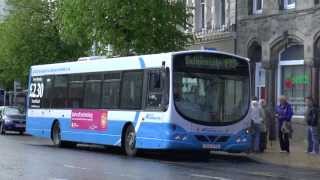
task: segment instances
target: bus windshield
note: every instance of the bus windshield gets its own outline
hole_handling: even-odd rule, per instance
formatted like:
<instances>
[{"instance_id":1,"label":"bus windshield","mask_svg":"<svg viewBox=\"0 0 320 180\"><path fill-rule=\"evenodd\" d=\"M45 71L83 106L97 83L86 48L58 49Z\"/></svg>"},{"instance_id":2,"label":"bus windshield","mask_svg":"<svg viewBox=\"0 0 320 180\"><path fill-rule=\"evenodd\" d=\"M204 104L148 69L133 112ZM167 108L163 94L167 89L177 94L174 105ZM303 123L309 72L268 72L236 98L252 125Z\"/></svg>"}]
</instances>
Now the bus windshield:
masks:
<instances>
[{"instance_id":1,"label":"bus windshield","mask_svg":"<svg viewBox=\"0 0 320 180\"><path fill-rule=\"evenodd\" d=\"M209 53L201 53L193 54L176 55L174 58L174 77L173 86L175 106L178 112L186 119L197 123L211 125L220 125L231 124L241 120L248 110L249 106L249 69L248 62L242 59L238 59L231 56Z\"/></svg>"}]
</instances>

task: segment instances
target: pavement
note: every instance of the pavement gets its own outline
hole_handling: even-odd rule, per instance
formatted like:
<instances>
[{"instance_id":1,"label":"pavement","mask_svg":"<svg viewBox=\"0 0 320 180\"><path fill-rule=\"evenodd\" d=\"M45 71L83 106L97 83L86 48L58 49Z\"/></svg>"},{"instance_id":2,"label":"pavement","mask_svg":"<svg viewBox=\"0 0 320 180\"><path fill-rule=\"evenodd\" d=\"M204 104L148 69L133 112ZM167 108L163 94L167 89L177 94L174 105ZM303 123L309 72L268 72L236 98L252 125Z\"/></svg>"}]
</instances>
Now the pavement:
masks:
<instances>
[{"instance_id":1,"label":"pavement","mask_svg":"<svg viewBox=\"0 0 320 180\"><path fill-rule=\"evenodd\" d=\"M252 158L262 163L266 163L284 166L293 167L312 169L320 170L320 155L314 155L305 153L307 145L306 132L307 127L305 125L302 120L295 120L293 126L294 132L293 137L290 141L290 153L280 153L280 147L278 141L273 141L272 144L269 141L267 149L264 153L252 154L248 155Z\"/></svg>"},{"instance_id":2,"label":"pavement","mask_svg":"<svg viewBox=\"0 0 320 180\"><path fill-rule=\"evenodd\" d=\"M312 169L319 169L320 171L320 155L314 155L306 153L305 154L306 146L306 142L300 143L302 142L296 143L298 142L292 142L291 148L291 152L289 153L280 153L279 143L276 140L271 147L271 145L268 145L267 151L263 153L253 154L249 155L249 156L262 163L266 163L279 165L283 166L296 167Z\"/></svg>"}]
</instances>

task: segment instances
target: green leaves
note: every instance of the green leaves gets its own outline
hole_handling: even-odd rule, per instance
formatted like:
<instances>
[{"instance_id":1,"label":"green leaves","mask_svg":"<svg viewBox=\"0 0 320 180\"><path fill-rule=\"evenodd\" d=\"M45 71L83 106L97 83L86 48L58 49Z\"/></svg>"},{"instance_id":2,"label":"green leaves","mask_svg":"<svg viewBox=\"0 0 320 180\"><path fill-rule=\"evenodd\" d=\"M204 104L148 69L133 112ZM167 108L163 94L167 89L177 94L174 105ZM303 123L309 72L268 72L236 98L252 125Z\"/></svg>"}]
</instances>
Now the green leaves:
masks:
<instances>
[{"instance_id":1,"label":"green leaves","mask_svg":"<svg viewBox=\"0 0 320 180\"><path fill-rule=\"evenodd\" d=\"M58 24L56 16L56 9L58 1L48 2L50 1L34 0L9 0L7 2L10 9L9 14L0 25L0 64L1 62L0 71L1 71L0 78L0 83L6 86L10 86L15 79L24 82L26 82L29 72L30 65L51 63L73 58L84 55L84 49L71 42L67 43L63 41L60 37Z\"/></svg>"},{"instance_id":2,"label":"green leaves","mask_svg":"<svg viewBox=\"0 0 320 180\"><path fill-rule=\"evenodd\" d=\"M191 37L185 34L184 30L188 26L187 21L190 16L183 0L70 0L6 0L10 10L8 15L0 25L0 84L10 85L16 79L26 82L29 71L30 65L53 63L77 58L83 56L89 56L93 54L92 50L94 45L95 55L107 55L107 46L111 44L113 51L113 55L126 56L133 53L140 54L158 53L184 49L185 45L191 41Z\"/></svg>"},{"instance_id":3,"label":"green leaves","mask_svg":"<svg viewBox=\"0 0 320 180\"><path fill-rule=\"evenodd\" d=\"M61 0L61 5L59 9L60 26L63 27L62 34L66 40L77 40L81 45L89 41L92 45L95 41L98 45L96 54L105 55L105 47L110 43L113 47L114 55L120 55L125 56L133 52L140 54L154 53L179 50L183 49L187 43L192 39L182 31L187 28L187 20L191 15L187 13L187 9L184 2L180 0L176 1L160 0L107 0Z\"/></svg>"}]
</instances>

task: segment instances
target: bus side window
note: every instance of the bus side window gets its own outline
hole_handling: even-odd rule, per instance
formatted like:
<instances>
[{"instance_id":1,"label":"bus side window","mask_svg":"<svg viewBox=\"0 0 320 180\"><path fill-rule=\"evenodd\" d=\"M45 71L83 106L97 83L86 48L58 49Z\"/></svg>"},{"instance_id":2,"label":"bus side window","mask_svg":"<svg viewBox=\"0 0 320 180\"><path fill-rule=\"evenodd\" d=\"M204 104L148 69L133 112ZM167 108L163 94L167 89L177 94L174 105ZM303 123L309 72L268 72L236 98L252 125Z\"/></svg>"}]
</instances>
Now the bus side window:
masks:
<instances>
[{"instance_id":1,"label":"bus side window","mask_svg":"<svg viewBox=\"0 0 320 180\"><path fill-rule=\"evenodd\" d=\"M44 92L43 97L41 101L41 108L50 108L51 106L51 99L49 95L52 93L53 93L52 87L53 85L53 76L46 76L43 81L44 85Z\"/></svg>"},{"instance_id":2,"label":"bus side window","mask_svg":"<svg viewBox=\"0 0 320 180\"><path fill-rule=\"evenodd\" d=\"M142 100L143 84L143 71L127 71L129 72L124 72L122 77L121 91L120 104L120 108L123 109L141 109Z\"/></svg>"},{"instance_id":3,"label":"bus side window","mask_svg":"<svg viewBox=\"0 0 320 180\"><path fill-rule=\"evenodd\" d=\"M161 107L162 93L162 86L161 74L160 70L153 70L149 72L148 73L148 90L146 100L146 108L149 109L158 109Z\"/></svg>"},{"instance_id":4,"label":"bus side window","mask_svg":"<svg viewBox=\"0 0 320 180\"><path fill-rule=\"evenodd\" d=\"M67 94L68 80L66 75L58 75L54 77L54 82L52 90L51 97L49 97L53 100L51 100L52 106L51 108L66 108L67 106Z\"/></svg>"},{"instance_id":5,"label":"bus side window","mask_svg":"<svg viewBox=\"0 0 320 180\"><path fill-rule=\"evenodd\" d=\"M100 108L101 94L102 74L98 73L91 73L93 74L88 74L86 77L84 98L84 108Z\"/></svg>"},{"instance_id":6,"label":"bus side window","mask_svg":"<svg viewBox=\"0 0 320 180\"><path fill-rule=\"evenodd\" d=\"M108 73L104 75L104 78L102 90L102 101L101 108L110 109L115 109L119 108L120 84L120 73Z\"/></svg>"},{"instance_id":7,"label":"bus side window","mask_svg":"<svg viewBox=\"0 0 320 180\"><path fill-rule=\"evenodd\" d=\"M69 81L69 92L68 107L71 108L82 108L83 106L83 89L84 87L83 76L79 74L74 74L76 75L71 75Z\"/></svg>"}]
</instances>

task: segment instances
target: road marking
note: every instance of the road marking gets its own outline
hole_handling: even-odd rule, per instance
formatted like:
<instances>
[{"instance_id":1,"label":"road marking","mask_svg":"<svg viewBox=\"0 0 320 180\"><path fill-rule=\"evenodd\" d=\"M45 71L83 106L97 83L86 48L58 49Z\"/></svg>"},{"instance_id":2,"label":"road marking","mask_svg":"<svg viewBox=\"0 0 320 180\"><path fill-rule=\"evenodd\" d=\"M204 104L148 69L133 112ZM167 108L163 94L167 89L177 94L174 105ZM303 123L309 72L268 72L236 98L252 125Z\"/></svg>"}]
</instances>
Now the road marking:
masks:
<instances>
[{"instance_id":1,"label":"road marking","mask_svg":"<svg viewBox=\"0 0 320 180\"><path fill-rule=\"evenodd\" d=\"M64 164L64 167L74 169L89 170L87 169L89 168L85 168L71 165Z\"/></svg>"},{"instance_id":2,"label":"road marking","mask_svg":"<svg viewBox=\"0 0 320 180\"><path fill-rule=\"evenodd\" d=\"M191 174L192 177L203 178L207 179L220 180L232 180L230 179L221 177L217 177L205 175L199 174Z\"/></svg>"},{"instance_id":3,"label":"road marking","mask_svg":"<svg viewBox=\"0 0 320 180\"><path fill-rule=\"evenodd\" d=\"M260 176L271 178L280 178L282 177L268 172L248 172L249 175Z\"/></svg>"}]
</instances>

